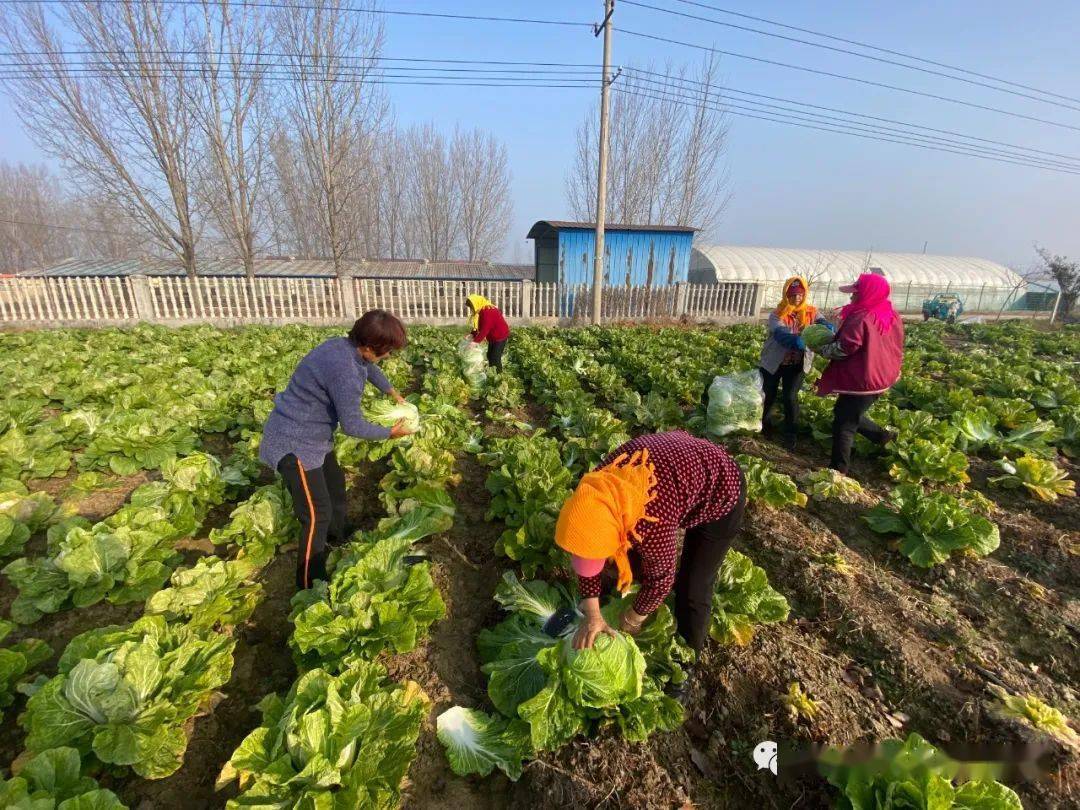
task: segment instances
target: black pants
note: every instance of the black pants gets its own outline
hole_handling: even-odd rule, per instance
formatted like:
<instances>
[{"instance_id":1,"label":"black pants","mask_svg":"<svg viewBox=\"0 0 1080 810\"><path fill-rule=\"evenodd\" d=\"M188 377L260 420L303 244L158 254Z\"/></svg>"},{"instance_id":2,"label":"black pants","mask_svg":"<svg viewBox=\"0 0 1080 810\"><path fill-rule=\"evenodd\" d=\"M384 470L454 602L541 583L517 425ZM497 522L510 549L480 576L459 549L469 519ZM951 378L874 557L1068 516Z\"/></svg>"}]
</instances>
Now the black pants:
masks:
<instances>
[{"instance_id":1,"label":"black pants","mask_svg":"<svg viewBox=\"0 0 1080 810\"><path fill-rule=\"evenodd\" d=\"M850 462L851 450L857 432L876 444L884 444L888 437L888 432L869 418L866 413L878 398L879 394L858 395L852 394L839 394L833 412L833 441L830 467L846 475Z\"/></svg>"},{"instance_id":2,"label":"black pants","mask_svg":"<svg viewBox=\"0 0 1080 810\"><path fill-rule=\"evenodd\" d=\"M708 637L713 597L718 573L733 539L740 530L746 507L746 481L742 476L738 501L730 513L717 521L693 527L686 532L674 587L674 615L679 633L695 653L700 654ZM635 549L629 555L635 579L640 579L640 562Z\"/></svg>"},{"instance_id":3,"label":"black pants","mask_svg":"<svg viewBox=\"0 0 1080 810\"><path fill-rule=\"evenodd\" d=\"M502 370L502 357L507 343L507 339L499 341L488 341L487 359L490 366L500 371Z\"/></svg>"},{"instance_id":4,"label":"black pants","mask_svg":"<svg viewBox=\"0 0 1080 810\"><path fill-rule=\"evenodd\" d=\"M774 374L763 368L759 368L762 377L764 396L763 419L763 428L768 429L770 422L770 415L776 400L778 391L782 381L783 387L782 405L784 414L784 432L792 436L796 433L799 410L798 398L805 378L802 362L779 366Z\"/></svg>"},{"instance_id":5,"label":"black pants","mask_svg":"<svg viewBox=\"0 0 1080 810\"><path fill-rule=\"evenodd\" d=\"M345 478L333 452L325 457L321 466L313 469L306 469L294 454L287 455L278 463L278 468L292 496L294 512L301 525L301 536L298 551L296 581L298 589L308 589L316 579L327 579L326 565L328 537L338 541L344 541L347 509Z\"/></svg>"}]
</instances>

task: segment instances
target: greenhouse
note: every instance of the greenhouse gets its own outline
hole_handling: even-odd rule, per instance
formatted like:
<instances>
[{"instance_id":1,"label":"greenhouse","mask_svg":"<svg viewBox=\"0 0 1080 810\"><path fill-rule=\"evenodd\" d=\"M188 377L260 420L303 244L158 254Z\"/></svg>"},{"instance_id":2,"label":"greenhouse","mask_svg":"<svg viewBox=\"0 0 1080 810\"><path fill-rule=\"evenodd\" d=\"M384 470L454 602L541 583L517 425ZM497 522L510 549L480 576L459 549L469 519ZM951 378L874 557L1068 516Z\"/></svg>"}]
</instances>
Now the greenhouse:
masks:
<instances>
[{"instance_id":1,"label":"greenhouse","mask_svg":"<svg viewBox=\"0 0 1080 810\"><path fill-rule=\"evenodd\" d=\"M920 311L923 300L939 293L954 293L962 297L967 312L1025 309L1028 290L1024 279L1008 267L980 258L903 253L787 249L717 245L698 245L691 252L689 279L692 283L714 283L730 281L757 281L765 284L764 305L779 298L783 281L793 275L803 275L811 284L814 303L822 309L843 305L849 297L837 287L851 282L861 271L883 274L892 284L894 302L901 311Z\"/></svg>"}]
</instances>

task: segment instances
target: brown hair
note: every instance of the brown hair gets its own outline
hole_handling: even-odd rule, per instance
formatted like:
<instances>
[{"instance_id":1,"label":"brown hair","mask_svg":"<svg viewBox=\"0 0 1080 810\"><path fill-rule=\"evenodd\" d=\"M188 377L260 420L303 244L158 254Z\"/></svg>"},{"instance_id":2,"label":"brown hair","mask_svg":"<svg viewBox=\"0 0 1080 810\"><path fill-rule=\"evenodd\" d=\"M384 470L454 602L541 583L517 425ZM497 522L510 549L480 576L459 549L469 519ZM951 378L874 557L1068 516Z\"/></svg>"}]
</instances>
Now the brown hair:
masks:
<instances>
[{"instance_id":1,"label":"brown hair","mask_svg":"<svg viewBox=\"0 0 1080 810\"><path fill-rule=\"evenodd\" d=\"M367 346L378 355L401 349L406 345L406 331L404 325L396 316L382 309L373 309L363 314L354 324L348 334L348 338L357 348Z\"/></svg>"}]
</instances>

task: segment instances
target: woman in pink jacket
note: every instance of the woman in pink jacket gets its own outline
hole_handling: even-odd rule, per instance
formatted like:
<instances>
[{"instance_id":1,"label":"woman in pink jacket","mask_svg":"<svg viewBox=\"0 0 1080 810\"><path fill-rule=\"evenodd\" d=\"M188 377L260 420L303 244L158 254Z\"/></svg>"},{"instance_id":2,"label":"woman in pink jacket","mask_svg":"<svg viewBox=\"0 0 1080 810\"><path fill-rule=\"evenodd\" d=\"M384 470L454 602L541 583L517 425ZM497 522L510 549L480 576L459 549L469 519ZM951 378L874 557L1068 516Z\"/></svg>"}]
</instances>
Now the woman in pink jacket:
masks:
<instances>
[{"instance_id":1,"label":"woman in pink jacket","mask_svg":"<svg viewBox=\"0 0 1080 810\"><path fill-rule=\"evenodd\" d=\"M903 355L904 329L902 320L890 301L891 286L883 276L869 273L861 275L855 283L839 289L851 293L851 302L841 310L841 323L834 340L818 352L830 362L818 383L818 395L838 394L833 419L833 441L830 467L847 475L854 436L859 433L874 443L884 446L895 438L895 434L876 424L865 414L875 401L899 379Z\"/></svg>"}]
</instances>

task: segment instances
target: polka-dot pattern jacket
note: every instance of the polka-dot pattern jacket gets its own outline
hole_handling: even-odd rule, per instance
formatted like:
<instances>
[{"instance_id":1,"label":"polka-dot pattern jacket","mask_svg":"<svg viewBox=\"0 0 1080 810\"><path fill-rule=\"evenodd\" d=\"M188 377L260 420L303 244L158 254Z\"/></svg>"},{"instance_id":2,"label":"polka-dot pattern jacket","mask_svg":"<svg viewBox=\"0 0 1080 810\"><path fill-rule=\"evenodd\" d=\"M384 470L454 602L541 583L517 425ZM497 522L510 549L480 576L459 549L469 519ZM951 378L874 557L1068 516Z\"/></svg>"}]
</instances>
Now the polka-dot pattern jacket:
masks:
<instances>
[{"instance_id":1,"label":"polka-dot pattern jacket","mask_svg":"<svg viewBox=\"0 0 1080 810\"><path fill-rule=\"evenodd\" d=\"M648 615L657 609L671 591L677 570L679 531L719 520L731 512L739 498L741 476L735 460L723 448L682 431L640 436L613 451L598 467L607 467L616 457L647 449L657 478L657 496L646 508L646 514L657 521L640 520L635 529L640 539L631 538L632 547L636 550L641 566L640 589L634 603L634 610L641 615ZM602 590L600 574L589 577L578 577L579 592L583 598L600 597Z\"/></svg>"}]
</instances>

